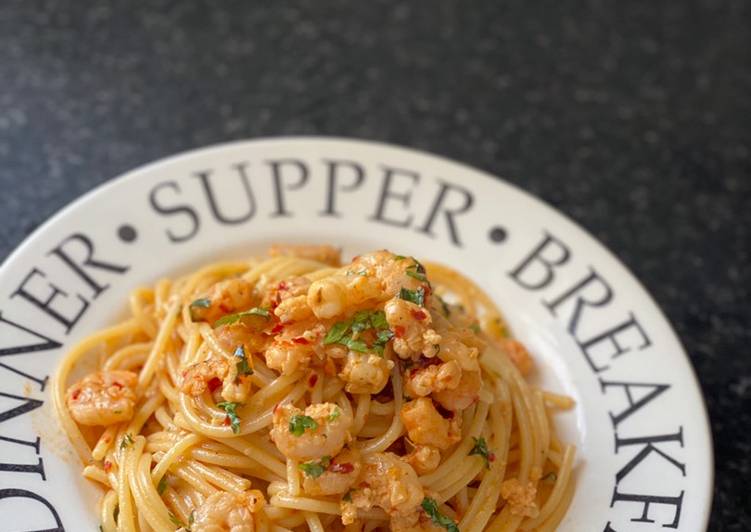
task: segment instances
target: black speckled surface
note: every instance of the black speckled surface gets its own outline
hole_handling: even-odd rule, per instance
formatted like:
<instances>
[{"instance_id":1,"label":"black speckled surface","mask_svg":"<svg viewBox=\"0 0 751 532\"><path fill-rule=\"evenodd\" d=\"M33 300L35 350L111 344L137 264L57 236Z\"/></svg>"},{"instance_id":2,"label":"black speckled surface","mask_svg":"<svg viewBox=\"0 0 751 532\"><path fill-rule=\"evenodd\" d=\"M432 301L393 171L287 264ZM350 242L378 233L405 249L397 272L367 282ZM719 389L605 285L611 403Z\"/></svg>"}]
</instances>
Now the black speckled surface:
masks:
<instances>
[{"instance_id":1,"label":"black speckled surface","mask_svg":"<svg viewBox=\"0 0 751 532\"><path fill-rule=\"evenodd\" d=\"M716 491L711 530L751 531L751 460L751 325L751 3L744 1L639 1L543 2L536 11L527 0L417 3L391 1L351 2L239 2L155 1L136 9L136 2L9 1L0 6L0 204L0 257L5 257L30 231L65 204L102 181L141 164L183 150L232 139L285 134L327 134L380 140L432 151L502 175L573 217L614 251L645 284L668 315L687 347L704 389L713 426L717 467Z\"/></svg>"}]
</instances>

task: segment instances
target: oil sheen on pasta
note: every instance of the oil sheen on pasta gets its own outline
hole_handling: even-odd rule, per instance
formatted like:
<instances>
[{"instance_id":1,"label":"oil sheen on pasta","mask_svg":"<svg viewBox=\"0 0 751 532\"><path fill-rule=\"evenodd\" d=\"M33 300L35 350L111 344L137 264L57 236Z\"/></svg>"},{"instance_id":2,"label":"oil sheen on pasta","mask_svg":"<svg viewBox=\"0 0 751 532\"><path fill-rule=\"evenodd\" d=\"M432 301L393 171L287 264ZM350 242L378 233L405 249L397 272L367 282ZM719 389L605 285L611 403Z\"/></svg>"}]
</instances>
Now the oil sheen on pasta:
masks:
<instances>
[{"instance_id":1,"label":"oil sheen on pasta","mask_svg":"<svg viewBox=\"0 0 751 532\"><path fill-rule=\"evenodd\" d=\"M55 377L53 396L59 417L83 463L83 475L104 487L99 512L102 531L148 531L239 532L303 530L410 531L554 530L562 518L573 494L572 469L574 449L558 440L550 419L555 410L572 406L569 399L532 388L525 379L535 366L523 345L511 338L500 313L481 289L454 270L385 251L364 254L341 266L338 250L329 246L274 246L267 257L209 265L185 277L164 280L131 293L129 319L84 340L65 357ZM100 361L97 371L72 382L83 359Z\"/></svg>"}]
</instances>

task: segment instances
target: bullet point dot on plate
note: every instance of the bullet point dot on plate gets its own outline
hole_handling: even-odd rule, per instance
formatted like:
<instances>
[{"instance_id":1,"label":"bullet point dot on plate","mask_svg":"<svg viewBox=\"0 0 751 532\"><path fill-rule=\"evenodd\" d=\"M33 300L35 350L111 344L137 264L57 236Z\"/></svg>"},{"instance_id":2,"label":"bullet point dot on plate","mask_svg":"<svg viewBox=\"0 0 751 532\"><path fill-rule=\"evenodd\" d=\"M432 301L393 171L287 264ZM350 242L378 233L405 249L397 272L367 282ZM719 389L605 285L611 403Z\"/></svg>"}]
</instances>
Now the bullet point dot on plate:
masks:
<instances>
[{"instance_id":1,"label":"bullet point dot on plate","mask_svg":"<svg viewBox=\"0 0 751 532\"><path fill-rule=\"evenodd\" d=\"M124 224L117 229L118 237L123 241L129 243L134 241L137 237L137 233L134 227L128 224Z\"/></svg>"},{"instance_id":2,"label":"bullet point dot on plate","mask_svg":"<svg viewBox=\"0 0 751 532\"><path fill-rule=\"evenodd\" d=\"M495 243L500 243L506 240L507 236L507 233L504 227L496 226L491 228L488 235L490 240Z\"/></svg>"}]
</instances>

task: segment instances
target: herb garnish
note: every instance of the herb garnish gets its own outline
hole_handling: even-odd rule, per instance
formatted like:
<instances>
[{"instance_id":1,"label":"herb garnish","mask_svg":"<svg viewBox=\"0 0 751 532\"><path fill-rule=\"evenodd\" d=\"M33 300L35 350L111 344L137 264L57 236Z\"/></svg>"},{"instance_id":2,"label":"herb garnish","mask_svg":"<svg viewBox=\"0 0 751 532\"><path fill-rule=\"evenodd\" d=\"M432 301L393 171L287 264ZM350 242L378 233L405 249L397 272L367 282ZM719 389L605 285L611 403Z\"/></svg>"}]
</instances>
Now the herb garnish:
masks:
<instances>
[{"instance_id":1,"label":"herb garnish","mask_svg":"<svg viewBox=\"0 0 751 532\"><path fill-rule=\"evenodd\" d=\"M332 422L338 418L341 414L341 411L337 406L329 416L327 421Z\"/></svg>"},{"instance_id":2,"label":"herb garnish","mask_svg":"<svg viewBox=\"0 0 751 532\"><path fill-rule=\"evenodd\" d=\"M222 409L227 413L227 417L230 421L230 423L233 433L238 434L240 431L240 420L237 414L236 410L238 406L241 406L241 403L235 402L219 402L216 406Z\"/></svg>"},{"instance_id":3,"label":"herb garnish","mask_svg":"<svg viewBox=\"0 0 751 532\"><path fill-rule=\"evenodd\" d=\"M350 350L363 353L373 350L382 356L385 345L393 336L393 332L388 329L388 324L384 312L380 310L375 311L361 310L354 314L351 319L337 323L330 328L324 340L325 345L337 343L344 345ZM369 329L374 329L376 333L376 339L370 347L359 338L359 333Z\"/></svg>"},{"instance_id":4,"label":"herb garnish","mask_svg":"<svg viewBox=\"0 0 751 532\"><path fill-rule=\"evenodd\" d=\"M298 437L302 436L306 429L315 430L318 428L318 424L312 417L305 415L295 415L290 418L289 425L289 432Z\"/></svg>"},{"instance_id":5,"label":"herb garnish","mask_svg":"<svg viewBox=\"0 0 751 532\"><path fill-rule=\"evenodd\" d=\"M130 433L126 433L122 439L120 445L120 449L123 449L134 443L134 441L131 434Z\"/></svg>"},{"instance_id":6,"label":"herb garnish","mask_svg":"<svg viewBox=\"0 0 751 532\"><path fill-rule=\"evenodd\" d=\"M302 471L308 476L312 478L317 478L321 476L328 468L331 464L331 456L323 456L319 462L315 462L313 461L299 464L298 468Z\"/></svg>"},{"instance_id":7,"label":"herb garnish","mask_svg":"<svg viewBox=\"0 0 751 532\"><path fill-rule=\"evenodd\" d=\"M451 519L438 511L438 504L436 500L425 496L421 504L421 507L430 518L435 525L443 527L449 532L460 532L456 523Z\"/></svg>"},{"instance_id":8,"label":"herb garnish","mask_svg":"<svg viewBox=\"0 0 751 532\"><path fill-rule=\"evenodd\" d=\"M352 489L351 489L347 491L347 492L343 497L342 499L346 502L352 502L352 494L354 490Z\"/></svg>"},{"instance_id":9,"label":"herb garnish","mask_svg":"<svg viewBox=\"0 0 751 532\"><path fill-rule=\"evenodd\" d=\"M420 306L424 306L425 295L425 291L423 287L420 287L416 290L410 290L405 288L401 288L399 296L401 299L409 301Z\"/></svg>"},{"instance_id":10,"label":"herb garnish","mask_svg":"<svg viewBox=\"0 0 751 532\"><path fill-rule=\"evenodd\" d=\"M478 455L482 457L485 463L485 467L489 469L490 467L490 453L488 449L486 441L483 437L477 438L472 437L475 443L473 447L468 454L470 456L474 455Z\"/></svg>"},{"instance_id":11,"label":"herb garnish","mask_svg":"<svg viewBox=\"0 0 751 532\"><path fill-rule=\"evenodd\" d=\"M469 326L471 330L477 334L479 334L481 333L481 329L479 324L475 322L474 322Z\"/></svg>"},{"instance_id":12,"label":"herb garnish","mask_svg":"<svg viewBox=\"0 0 751 532\"><path fill-rule=\"evenodd\" d=\"M426 276L426 271L424 267L418 260L413 257L412 259L414 262L412 265L408 266L405 272L408 276L412 277L422 282L430 284Z\"/></svg>"},{"instance_id":13,"label":"herb garnish","mask_svg":"<svg viewBox=\"0 0 751 532\"><path fill-rule=\"evenodd\" d=\"M237 373L237 377L245 375L252 375L254 370L249 366L247 357L243 346L238 346L234 353L234 356L240 359L236 364Z\"/></svg>"},{"instance_id":14,"label":"herb garnish","mask_svg":"<svg viewBox=\"0 0 751 532\"><path fill-rule=\"evenodd\" d=\"M161 495L163 494L168 486L166 478L166 476L163 476L160 480L157 487L158 494Z\"/></svg>"},{"instance_id":15,"label":"herb garnish","mask_svg":"<svg viewBox=\"0 0 751 532\"><path fill-rule=\"evenodd\" d=\"M214 328L224 325L233 324L248 316L259 316L268 319L270 316L270 312L268 309L260 307L255 307L242 312L226 315L219 319L214 324Z\"/></svg>"},{"instance_id":16,"label":"herb garnish","mask_svg":"<svg viewBox=\"0 0 751 532\"><path fill-rule=\"evenodd\" d=\"M206 298L200 298L193 301L189 306L190 316L192 321L198 321L201 319L196 309L206 309L210 307L211 303L210 299Z\"/></svg>"}]
</instances>

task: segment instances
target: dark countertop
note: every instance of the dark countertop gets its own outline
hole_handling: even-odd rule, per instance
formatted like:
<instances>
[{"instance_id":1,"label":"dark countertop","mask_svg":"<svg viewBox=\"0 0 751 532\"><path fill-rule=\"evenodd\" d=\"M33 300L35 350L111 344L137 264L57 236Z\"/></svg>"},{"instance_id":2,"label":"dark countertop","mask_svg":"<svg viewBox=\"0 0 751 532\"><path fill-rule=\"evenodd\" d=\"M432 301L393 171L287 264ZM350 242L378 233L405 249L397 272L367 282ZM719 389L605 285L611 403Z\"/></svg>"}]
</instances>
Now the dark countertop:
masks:
<instances>
[{"instance_id":1,"label":"dark countertop","mask_svg":"<svg viewBox=\"0 0 751 532\"><path fill-rule=\"evenodd\" d=\"M614 251L646 285L670 318L684 342L703 386L714 431L717 473L711 530L751 531L751 502L747 483L751 477L751 311L751 3L744 1L633 1L547 2L536 14L527 1L432 2L420 11L413 3L388 0L363 3L308 1L293 7L282 3L204 2L193 0L151 2L149 9L135 9L129 2L10 1L0 9L0 206L0 257L4 257L36 226L75 197L123 171L176 152L232 139L289 134L323 134L374 139L429 150L506 177L573 217Z\"/></svg>"}]
</instances>

